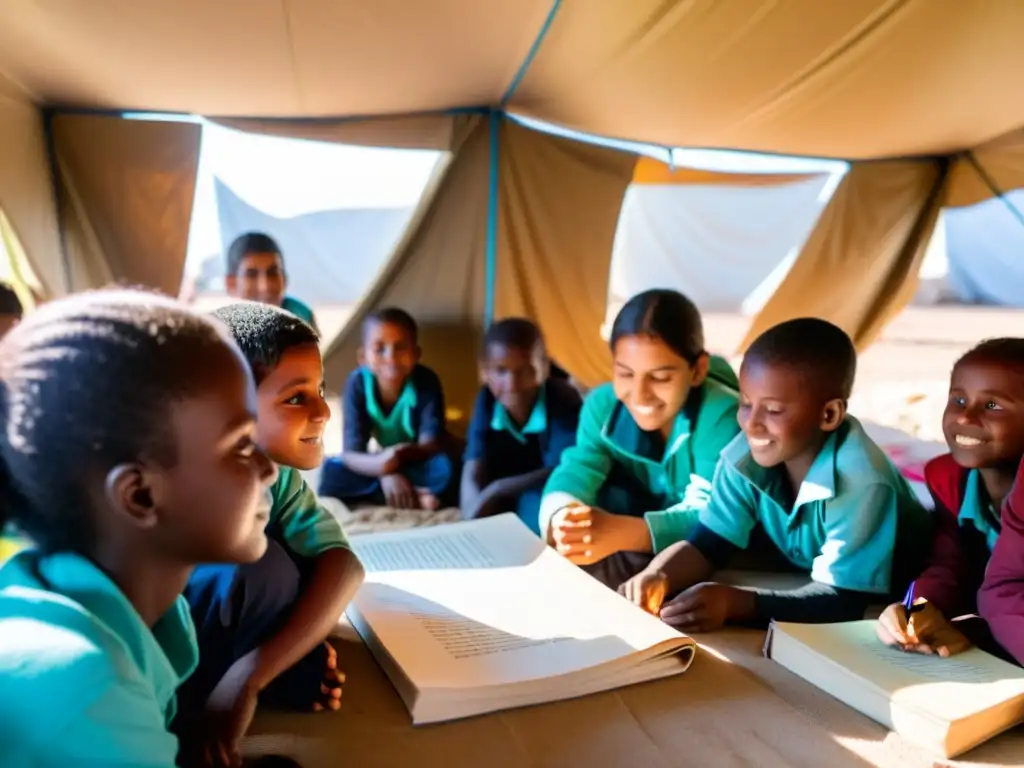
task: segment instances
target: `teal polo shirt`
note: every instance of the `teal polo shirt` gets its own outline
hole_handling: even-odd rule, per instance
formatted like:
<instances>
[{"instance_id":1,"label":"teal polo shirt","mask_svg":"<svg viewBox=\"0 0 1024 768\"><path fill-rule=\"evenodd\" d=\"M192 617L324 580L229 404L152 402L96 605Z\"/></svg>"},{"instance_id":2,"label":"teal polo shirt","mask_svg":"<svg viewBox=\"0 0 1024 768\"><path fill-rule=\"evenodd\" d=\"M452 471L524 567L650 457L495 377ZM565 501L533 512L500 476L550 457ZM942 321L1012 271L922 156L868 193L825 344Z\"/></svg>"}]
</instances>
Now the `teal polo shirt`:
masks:
<instances>
[{"instance_id":1,"label":"teal polo shirt","mask_svg":"<svg viewBox=\"0 0 1024 768\"><path fill-rule=\"evenodd\" d=\"M444 393L440 380L435 372L423 365L416 365L404 384L397 400L387 411L382 404L374 375L368 367L361 367L352 372L347 380L343 396L343 452L366 453L371 437L383 448L404 443L419 443L440 438L446 430Z\"/></svg>"},{"instance_id":2,"label":"teal polo shirt","mask_svg":"<svg viewBox=\"0 0 1024 768\"><path fill-rule=\"evenodd\" d=\"M494 431L507 433L518 443L526 445L530 435L537 435L542 434L548 429L548 422L546 398L546 387L541 387L538 391L537 399L525 423L521 426L516 423L514 419L500 402L495 402L489 428Z\"/></svg>"},{"instance_id":3,"label":"teal polo shirt","mask_svg":"<svg viewBox=\"0 0 1024 768\"><path fill-rule=\"evenodd\" d=\"M291 313L316 328L314 315L310 307L304 303L290 296L286 296L282 301L281 308Z\"/></svg>"},{"instance_id":4,"label":"teal polo shirt","mask_svg":"<svg viewBox=\"0 0 1024 768\"><path fill-rule=\"evenodd\" d=\"M588 395L581 413L575 446L565 450L559 464L545 485L540 514L541 531L546 532L554 515L571 502L596 506L601 491L614 468L629 476L663 505L660 509L638 509L635 514L643 516L650 532L653 550L657 552L686 537L697 523L697 511L707 504L714 472L721 451L735 436L739 429L737 422L738 394L735 384L735 375L724 360L712 357L713 372L701 386L694 389L675 419L672 431L666 442L658 435L641 430L623 404L619 402L610 383L599 386Z\"/></svg>"},{"instance_id":5,"label":"teal polo shirt","mask_svg":"<svg viewBox=\"0 0 1024 768\"><path fill-rule=\"evenodd\" d=\"M958 522L961 528L971 526L980 533L985 540L990 553L993 549L1001 531L999 511L994 507L978 470L973 468L968 473L963 492L963 498L958 515Z\"/></svg>"},{"instance_id":6,"label":"teal polo shirt","mask_svg":"<svg viewBox=\"0 0 1024 768\"><path fill-rule=\"evenodd\" d=\"M723 452L712 486L710 502L700 514L701 525L740 548L746 549L752 529L758 524L784 555L797 567L810 572L813 581L843 589L882 594L890 592L896 548L926 549L930 542L931 519L906 481L881 449L868 437L857 420L848 416L842 425L827 438L793 500L790 494L784 466L763 468L752 459L745 434L740 433Z\"/></svg>"},{"instance_id":7,"label":"teal polo shirt","mask_svg":"<svg viewBox=\"0 0 1024 768\"><path fill-rule=\"evenodd\" d=\"M305 558L313 558L330 549L339 548L350 549L349 542L339 521L320 502L299 471L291 467L279 466L278 478L270 489L272 503L267 533L280 542L293 553Z\"/></svg>"},{"instance_id":8,"label":"teal polo shirt","mask_svg":"<svg viewBox=\"0 0 1024 768\"><path fill-rule=\"evenodd\" d=\"M169 768L175 764L179 742L167 729L175 714L175 691L197 666L198 646L187 604L181 597L151 630L115 584L90 561L71 552L47 556L30 549L20 553L0 569L0 764L15 766L157 766Z\"/></svg>"}]
</instances>

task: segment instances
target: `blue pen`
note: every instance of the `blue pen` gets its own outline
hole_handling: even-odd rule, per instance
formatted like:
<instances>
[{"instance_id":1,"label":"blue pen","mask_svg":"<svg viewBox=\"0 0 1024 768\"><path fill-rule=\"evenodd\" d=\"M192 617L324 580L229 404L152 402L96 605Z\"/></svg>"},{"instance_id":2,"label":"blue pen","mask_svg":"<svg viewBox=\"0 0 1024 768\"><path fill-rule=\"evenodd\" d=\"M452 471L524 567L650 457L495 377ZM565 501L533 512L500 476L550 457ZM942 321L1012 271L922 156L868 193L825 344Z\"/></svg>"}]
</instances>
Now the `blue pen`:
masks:
<instances>
[{"instance_id":1,"label":"blue pen","mask_svg":"<svg viewBox=\"0 0 1024 768\"><path fill-rule=\"evenodd\" d=\"M903 604L905 612L905 618L909 625L913 613L921 611L925 607L923 603L915 605L915 601L914 592L915 582L912 581L909 586L904 599Z\"/></svg>"}]
</instances>

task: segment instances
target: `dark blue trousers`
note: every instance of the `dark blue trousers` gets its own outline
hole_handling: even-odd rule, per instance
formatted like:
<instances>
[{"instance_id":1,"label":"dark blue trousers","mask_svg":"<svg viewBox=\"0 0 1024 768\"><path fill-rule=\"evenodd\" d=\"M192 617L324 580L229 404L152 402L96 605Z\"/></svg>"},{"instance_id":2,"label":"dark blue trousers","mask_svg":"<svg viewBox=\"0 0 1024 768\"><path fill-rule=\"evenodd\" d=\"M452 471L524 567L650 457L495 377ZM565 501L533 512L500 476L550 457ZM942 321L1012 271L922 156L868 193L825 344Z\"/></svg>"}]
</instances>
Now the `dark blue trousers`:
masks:
<instances>
[{"instance_id":1,"label":"dark blue trousers","mask_svg":"<svg viewBox=\"0 0 1024 768\"><path fill-rule=\"evenodd\" d=\"M358 474L345 465L340 457L331 457L326 460L322 467L318 495L337 498L347 503L366 503L383 505L385 501L379 478ZM450 489L458 483L453 482L455 473L452 459L446 453L439 453L427 460L402 467L401 472L415 487L428 490L444 503L449 502Z\"/></svg>"},{"instance_id":2,"label":"dark blue trousers","mask_svg":"<svg viewBox=\"0 0 1024 768\"><path fill-rule=\"evenodd\" d=\"M309 565L298 563L275 539L269 539L267 551L259 561L245 565L215 564L198 566L183 593L189 603L198 638L199 664L195 672L179 689L179 711L199 711L224 674L236 660L255 649L283 625L300 592ZM281 707L308 710L318 694L326 663L326 650L319 646L265 689L260 703Z\"/></svg>"}]
</instances>

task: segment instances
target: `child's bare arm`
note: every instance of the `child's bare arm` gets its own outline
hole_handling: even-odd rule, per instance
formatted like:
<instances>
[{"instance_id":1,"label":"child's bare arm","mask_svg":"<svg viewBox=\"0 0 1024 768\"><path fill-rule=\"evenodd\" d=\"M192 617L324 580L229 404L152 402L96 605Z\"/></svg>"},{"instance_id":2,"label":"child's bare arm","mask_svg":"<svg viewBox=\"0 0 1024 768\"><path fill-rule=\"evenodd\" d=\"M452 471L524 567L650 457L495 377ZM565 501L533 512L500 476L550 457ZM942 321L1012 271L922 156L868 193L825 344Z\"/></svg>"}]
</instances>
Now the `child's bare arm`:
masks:
<instances>
[{"instance_id":1,"label":"child's bare arm","mask_svg":"<svg viewBox=\"0 0 1024 768\"><path fill-rule=\"evenodd\" d=\"M653 558L646 571L653 573L661 573L667 578L669 595L710 578L714 571L714 566L698 547L689 541L682 541L670 546Z\"/></svg>"},{"instance_id":2,"label":"child's bare arm","mask_svg":"<svg viewBox=\"0 0 1024 768\"><path fill-rule=\"evenodd\" d=\"M259 647L256 667L251 680L261 690L324 641L335 627L345 608L365 578L363 567L351 550L339 547L325 551L315 559L312 572L284 626Z\"/></svg>"},{"instance_id":3,"label":"child's bare arm","mask_svg":"<svg viewBox=\"0 0 1024 768\"><path fill-rule=\"evenodd\" d=\"M477 517L484 497L483 491L486 480L485 466L483 460L469 460L464 464L460 489L460 509L464 518L469 519Z\"/></svg>"},{"instance_id":4,"label":"child's bare arm","mask_svg":"<svg viewBox=\"0 0 1024 768\"><path fill-rule=\"evenodd\" d=\"M519 475L496 480L480 488L481 476L476 475L478 465L482 466L481 462L468 462L463 471L462 491L464 500L462 508L464 516L470 519L506 511L495 506L501 500L514 499L526 491L543 485L552 472L552 468L542 468Z\"/></svg>"},{"instance_id":5,"label":"child's bare arm","mask_svg":"<svg viewBox=\"0 0 1024 768\"><path fill-rule=\"evenodd\" d=\"M380 477L385 475L392 474L398 470L400 463L396 446L378 453L372 453L352 451L342 453L342 460L346 467L359 474L370 477Z\"/></svg>"}]
</instances>

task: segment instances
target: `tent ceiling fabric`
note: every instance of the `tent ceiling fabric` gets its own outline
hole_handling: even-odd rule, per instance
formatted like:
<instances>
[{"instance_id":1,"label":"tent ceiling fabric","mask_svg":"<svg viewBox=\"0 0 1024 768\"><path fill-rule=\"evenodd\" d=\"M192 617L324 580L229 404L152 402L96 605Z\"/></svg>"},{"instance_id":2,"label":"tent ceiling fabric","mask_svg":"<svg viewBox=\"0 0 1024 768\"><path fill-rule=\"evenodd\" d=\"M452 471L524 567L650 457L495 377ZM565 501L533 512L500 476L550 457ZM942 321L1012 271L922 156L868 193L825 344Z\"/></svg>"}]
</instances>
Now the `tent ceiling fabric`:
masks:
<instances>
[{"instance_id":1,"label":"tent ceiling fabric","mask_svg":"<svg viewBox=\"0 0 1024 768\"><path fill-rule=\"evenodd\" d=\"M1024 124L1024 101L1008 97L1024 67L1024 3L1008 0L944 2L931 0L787 0L564 0L544 43L516 93L511 107L536 117L599 134L675 146L732 148L853 159L944 153L972 146Z\"/></svg>"},{"instance_id":2,"label":"tent ceiling fabric","mask_svg":"<svg viewBox=\"0 0 1024 768\"><path fill-rule=\"evenodd\" d=\"M378 0L182 0L141 3L130 0L5 0L0 29L0 72L46 105L112 109L174 110L219 116L296 117L398 114L500 104L512 82L517 82L510 109L593 133L678 146L709 146L857 159L945 153L969 148L1024 126L1024 101L1011 97L1024 66L1024 4L1018 0L842 0L631 0L559 0L551 25L520 82L517 75L543 29L554 0Z\"/></svg>"},{"instance_id":3,"label":"tent ceiling fabric","mask_svg":"<svg viewBox=\"0 0 1024 768\"><path fill-rule=\"evenodd\" d=\"M66 106L187 112L219 116L337 116L403 113L498 102L525 57L550 8L550 0L417 0L375 0L162 0L142 3L135 0L5 0L0 28L0 69L41 101Z\"/></svg>"}]
</instances>

